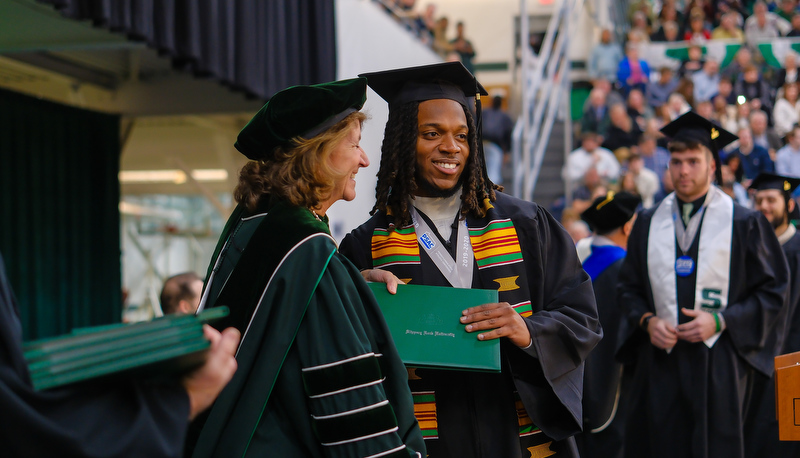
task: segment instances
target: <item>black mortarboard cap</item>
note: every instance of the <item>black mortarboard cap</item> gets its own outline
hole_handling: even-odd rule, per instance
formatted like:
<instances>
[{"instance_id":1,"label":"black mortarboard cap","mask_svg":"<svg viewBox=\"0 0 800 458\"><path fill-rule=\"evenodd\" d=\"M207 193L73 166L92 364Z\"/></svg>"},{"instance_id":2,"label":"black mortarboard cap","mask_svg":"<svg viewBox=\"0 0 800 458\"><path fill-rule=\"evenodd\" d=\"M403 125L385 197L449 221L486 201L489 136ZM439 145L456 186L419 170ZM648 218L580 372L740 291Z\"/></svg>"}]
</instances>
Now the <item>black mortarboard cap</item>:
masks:
<instances>
[{"instance_id":1,"label":"black mortarboard cap","mask_svg":"<svg viewBox=\"0 0 800 458\"><path fill-rule=\"evenodd\" d=\"M475 123L478 140L478 147L479 160L482 165L482 172L485 183L491 186L491 182L487 174L481 136L482 131L481 104L479 95L489 95L486 90L460 61L434 64L360 74L359 76L367 78L368 84L374 91L388 103L390 110L411 102L420 102L437 99L448 99L456 101L475 114Z\"/></svg>"},{"instance_id":2,"label":"black mortarboard cap","mask_svg":"<svg viewBox=\"0 0 800 458\"><path fill-rule=\"evenodd\" d=\"M366 100L366 78L357 78L345 80L304 86L294 86L278 92L266 103L241 131L234 146L251 160L263 160L271 158L275 147L290 144L291 140L298 137L309 139L325 131L352 113L361 110Z\"/></svg>"},{"instance_id":3,"label":"black mortarboard cap","mask_svg":"<svg viewBox=\"0 0 800 458\"><path fill-rule=\"evenodd\" d=\"M716 175L717 181L721 183L721 163L719 157L718 151L734 141L739 139L738 137L696 113L690 110L662 128L660 131L672 141L699 143L707 147L712 153L714 157L716 165Z\"/></svg>"},{"instance_id":4,"label":"black mortarboard cap","mask_svg":"<svg viewBox=\"0 0 800 458\"><path fill-rule=\"evenodd\" d=\"M642 201L640 197L629 192L623 191L616 193L610 191L604 196L600 196L593 201L590 207L581 214L581 218L596 232L606 232L621 227L633 217Z\"/></svg>"},{"instance_id":5,"label":"black mortarboard cap","mask_svg":"<svg viewBox=\"0 0 800 458\"><path fill-rule=\"evenodd\" d=\"M771 189L775 189L791 194L800 184L800 178L796 177L790 177L767 172L761 172L752 182L749 187L749 189L757 191Z\"/></svg>"},{"instance_id":6,"label":"black mortarboard cap","mask_svg":"<svg viewBox=\"0 0 800 458\"><path fill-rule=\"evenodd\" d=\"M443 63L375 72L358 75L366 78L370 87L389 104L390 108L395 108L409 102L417 102L436 99L449 99L457 101L474 112L476 94L488 95L488 93L472 74L460 62Z\"/></svg>"}]
</instances>

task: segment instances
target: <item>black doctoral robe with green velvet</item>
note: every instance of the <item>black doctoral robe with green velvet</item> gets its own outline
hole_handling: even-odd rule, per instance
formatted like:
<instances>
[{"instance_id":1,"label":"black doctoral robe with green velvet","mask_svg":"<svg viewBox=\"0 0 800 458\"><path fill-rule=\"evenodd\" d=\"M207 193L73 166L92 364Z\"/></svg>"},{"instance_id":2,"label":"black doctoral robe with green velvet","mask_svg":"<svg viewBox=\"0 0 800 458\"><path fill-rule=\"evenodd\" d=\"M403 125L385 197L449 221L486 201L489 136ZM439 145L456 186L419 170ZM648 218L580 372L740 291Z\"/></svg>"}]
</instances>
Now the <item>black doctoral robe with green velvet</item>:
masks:
<instances>
[{"instance_id":1,"label":"black doctoral robe with green velvet","mask_svg":"<svg viewBox=\"0 0 800 458\"><path fill-rule=\"evenodd\" d=\"M379 455L393 458L417 456L425 452L406 381L406 373L375 300L357 269L339 253L325 223L316 220L309 210L277 202L252 216L240 208L234 214L221 240L220 256L236 262L212 261L216 275L208 286L207 306L226 305L233 311L227 325L237 326L244 334L237 358L239 369L212 409L194 449L194 457L270 456L293 457L323 456L347 457Z\"/></svg>"},{"instance_id":2,"label":"black doctoral robe with green velvet","mask_svg":"<svg viewBox=\"0 0 800 458\"><path fill-rule=\"evenodd\" d=\"M20 458L60 457L68 458L75 457L95 458L106 457L178 457L181 453L188 419L189 407L188 397L185 390L177 381L169 383L152 383L129 381L87 382L40 392L33 389L22 350L22 335L15 298L6 277L3 261L0 256L0 417L0 456Z\"/></svg>"},{"instance_id":3,"label":"black doctoral robe with green velvet","mask_svg":"<svg viewBox=\"0 0 800 458\"><path fill-rule=\"evenodd\" d=\"M754 370L768 376L772 373L773 358L779 349L770 343L772 334L783 332L776 324L784 300L789 274L785 258L772 228L762 215L734 204L728 304L722 315L727 326L716 343L709 349L703 342L691 343L680 340L669 354L652 345L646 332L637 325L645 312L656 312L648 273L647 246L652 217L658 206L639 213L628 242L628 252L619 275L618 298L626 320L618 357L627 360L636 359L634 388L639 398L631 404L644 406L629 418L628 439L635 439L626 444L626 456L713 458L721 456L735 458L744 456L743 423L747 385ZM696 269L692 275L677 278L678 307L694 309ZM702 225L687 254L696 259ZM692 319L679 313L679 324ZM676 258L681 255L676 241Z\"/></svg>"},{"instance_id":4,"label":"black doctoral robe with green velvet","mask_svg":"<svg viewBox=\"0 0 800 458\"><path fill-rule=\"evenodd\" d=\"M467 228L485 228L492 221L511 219L518 238L523 262L495 268L474 268L472 287L499 290L500 301L512 302L510 295L530 301L532 314L524 318L533 340L532 347L523 350L503 339L501 343L502 374L418 369L414 372L421 378L409 381L413 392L434 393L438 426L437 437L425 437L430 458L453 457L528 457L533 451L529 449L551 442L550 449L560 456L577 456L573 435L580 431L582 422L583 361L602 336L589 277L580 266L573 243L566 232L549 213L534 203L523 201L499 192L485 218L466 217ZM340 249L361 269L373 268L372 239L374 228L389 228L389 217L380 211L344 238ZM411 279L410 283L437 286L451 286L426 254L422 254L418 265L401 264L384 267L402 279ZM517 394L538 430L524 433L518 422L515 401ZM495 277L510 275L524 288L509 292Z\"/></svg>"}]
</instances>

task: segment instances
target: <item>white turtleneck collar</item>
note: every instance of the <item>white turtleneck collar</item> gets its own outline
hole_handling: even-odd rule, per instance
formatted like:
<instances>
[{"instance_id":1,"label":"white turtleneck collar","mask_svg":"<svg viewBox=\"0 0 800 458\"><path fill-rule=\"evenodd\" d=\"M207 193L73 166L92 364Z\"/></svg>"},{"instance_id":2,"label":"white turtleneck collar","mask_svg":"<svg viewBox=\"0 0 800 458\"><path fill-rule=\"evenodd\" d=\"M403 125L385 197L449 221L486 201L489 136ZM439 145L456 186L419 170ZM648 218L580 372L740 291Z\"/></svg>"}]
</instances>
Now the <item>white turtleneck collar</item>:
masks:
<instances>
[{"instance_id":1,"label":"white turtleneck collar","mask_svg":"<svg viewBox=\"0 0 800 458\"><path fill-rule=\"evenodd\" d=\"M418 210L426 215L433 222L436 229L445 241L449 240L452 232L452 225L461 207L461 193L460 191L450 197L429 197L413 196L413 204Z\"/></svg>"}]
</instances>

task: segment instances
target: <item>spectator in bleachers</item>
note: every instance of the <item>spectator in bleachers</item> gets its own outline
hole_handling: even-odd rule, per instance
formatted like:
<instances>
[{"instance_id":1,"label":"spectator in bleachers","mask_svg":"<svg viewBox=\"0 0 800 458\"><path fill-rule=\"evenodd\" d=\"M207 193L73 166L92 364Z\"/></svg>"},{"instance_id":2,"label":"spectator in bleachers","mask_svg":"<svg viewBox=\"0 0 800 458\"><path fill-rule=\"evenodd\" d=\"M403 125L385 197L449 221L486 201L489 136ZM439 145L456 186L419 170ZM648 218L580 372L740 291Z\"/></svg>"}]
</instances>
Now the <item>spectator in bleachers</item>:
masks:
<instances>
[{"instance_id":1,"label":"spectator in bleachers","mask_svg":"<svg viewBox=\"0 0 800 458\"><path fill-rule=\"evenodd\" d=\"M678 81L674 76L673 70L665 66L660 68L659 73L659 78L650 82L647 86L646 95L648 105L652 107L659 116L661 113L661 109L667 102L670 95L677 89Z\"/></svg>"},{"instance_id":2,"label":"spectator in bleachers","mask_svg":"<svg viewBox=\"0 0 800 458\"><path fill-rule=\"evenodd\" d=\"M610 121L607 103L607 95L602 89L595 87L590 93L587 107L584 109L581 120L581 132L594 132L604 138L607 134L608 129L610 125Z\"/></svg>"},{"instance_id":3,"label":"spectator in bleachers","mask_svg":"<svg viewBox=\"0 0 800 458\"><path fill-rule=\"evenodd\" d=\"M628 18L631 23L634 23L636 19L637 13L641 13L644 18L648 26L652 26L653 20L653 3L649 0L636 0L629 2Z\"/></svg>"},{"instance_id":4,"label":"spectator in bleachers","mask_svg":"<svg viewBox=\"0 0 800 458\"><path fill-rule=\"evenodd\" d=\"M742 177L749 186L749 181L755 178L760 172L770 172L774 171L775 166L766 148L753 143L753 136L750 128L745 127L738 130L737 135L739 136L738 145L728 156L738 156L741 162Z\"/></svg>"},{"instance_id":5,"label":"spectator in bleachers","mask_svg":"<svg viewBox=\"0 0 800 458\"><path fill-rule=\"evenodd\" d=\"M773 108L771 87L768 83L761 75L757 67L752 65L745 69L742 77L734 83L734 87L733 92L737 97L744 96L746 100L750 102L752 110L762 110L766 113L771 113Z\"/></svg>"},{"instance_id":6,"label":"spectator in bleachers","mask_svg":"<svg viewBox=\"0 0 800 458\"><path fill-rule=\"evenodd\" d=\"M602 143L602 146L613 152L617 159L620 163L626 160L631 155L631 148L635 147L642 132L638 125L631 119L624 105L618 104L610 107L609 113L611 124L609 127L607 135Z\"/></svg>"},{"instance_id":7,"label":"spectator in bleachers","mask_svg":"<svg viewBox=\"0 0 800 458\"><path fill-rule=\"evenodd\" d=\"M735 132L744 127L749 127L750 106L748 101L741 105L737 103L731 104L726 103L720 96L714 98L715 110L718 113L717 118L720 126L730 132Z\"/></svg>"},{"instance_id":8,"label":"spectator in bleachers","mask_svg":"<svg viewBox=\"0 0 800 458\"><path fill-rule=\"evenodd\" d=\"M588 64L588 74L590 79L605 79L611 82L616 82L618 66L623 57L622 49L619 45L613 42L613 36L611 30L607 29L602 29L600 43L593 47L590 54Z\"/></svg>"},{"instance_id":9,"label":"spectator in bleachers","mask_svg":"<svg viewBox=\"0 0 800 458\"><path fill-rule=\"evenodd\" d=\"M662 201L665 197L674 191L674 188L669 169L662 174L661 179L661 190L654 197L654 205L656 205Z\"/></svg>"},{"instance_id":10,"label":"spectator in bleachers","mask_svg":"<svg viewBox=\"0 0 800 458\"><path fill-rule=\"evenodd\" d=\"M798 87L796 83L788 83L783 86L782 96L775 102L773 113L774 125L775 132L780 136L784 137L800 119L800 101L798 101Z\"/></svg>"},{"instance_id":11,"label":"spectator in bleachers","mask_svg":"<svg viewBox=\"0 0 800 458\"><path fill-rule=\"evenodd\" d=\"M721 162L725 165L728 166L729 170L733 173L737 182L741 183L744 179L744 175L742 167L741 156L734 154L730 154Z\"/></svg>"},{"instance_id":12,"label":"spectator in bleachers","mask_svg":"<svg viewBox=\"0 0 800 458\"><path fill-rule=\"evenodd\" d=\"M433 32L436 27L436 5L432 3L429 3L422 14L420 14L416 21L417 27L419 31L419 35L424 44L432 45L433 41Z\"/></svg>"},{"instance_id":13,"label":"spectator in bleachers","mask_svg":"<svg viewBox=\"0 0 800 458\"><path fill-rule=\"evenodd\" d=\"M625 100L619 92L613 89L612 84L609 80L603 78L592 81L592 86L604 92L606 96L606 105L610 107L612 105L625 102Z\"/></svg>"},{"instance_id":14,"label":"spectator in bleachers","mask_svg":"<svg viewBox=\"0 0 800 458\"><path fill-rule=\"evenodd\" d=\"M742 28L744 24L744 18L749 14L740 0L718 0L716 4L716 17L718 22L720 22L722 16L728 13L735 13L735 22L737 27Z\"/></svg>"},{"instance_id":15,"label":"spectator in bleachers","mask_svg":"<svg viewBox=\"0 0 800 458\"><path fill-rule=\"evenodd\" d=\"M668 123L685 113L691 110L691 106L687 102L684 96L680 92L675 92L670 95L667 104L662 107L662 118L664 123Z\"/></svg>"},{"instance_id":16,"label":"spectator in bleachers","mask_svg":"<svg viewBox=\"0 0 800 458\"><path fill-rule=\"evenodd\" d=\"M647 120L654 118L654 111L646 102L643 94L639 89L634 89L629 92L627 102L627 110L628 114L638 126L642 132L645 128Z\"/></svg>"},{"instance_id":17,"label":"spectator in bleachers","mask_svg":"<svg viewBox=\"0 0 800 458\"><path fill-rule=\"evenodd\" d=\"M718 93L712 98L712 102L714 114L713 116L717 123L727 130L733 132L738 131L737 121L738 117L737 112L737 107L735 101L730 101L732 90L732 86L729 80L723 79L720 82Z\"/></svg>"},{"instance_id":18,"label":"spectator in bleachers","mask_svg":"<svg viewBox=\"0 0 800 458\"><path fill-rule=\"evenodd\" d=\"M455 50L453 46L452 46L447 38L447 31L449 23L448 18L443 16L436 21L433 31L433 42L432 46L434 51L443 59L447 59L449 53Z\"/></svg>"},{"instance_id":19,"label":"spectator in bleachers","mask_svg":"<svg viewBox=\"0 0 800 458\"><path fill-rule=\"evenodd\" d=\"M780 0L778 3L778 8L776 14L783 19L787 21L791 22L792 18L797 12L797 0Z\"/></svg>"},{"instance_id":20,"label":"spectator in bleachers","mask_svg":"<svg viewBox=\"0 0 800 458\"><path fill-rule=\"evenodd\" d=\"M786 138L788 143L777 151L775 163L775 170L777 174L795 177L800 177L800 126L795 125Z\"/></svg>"},{"instance_id":21,"label":"spectator in bleachers","mask_svg":"<svg viewBox=\"0 0 800 458\"><path fill-rule=\"evenodd\" d=\"M623 94L627 94L630 90L634 88L644 91L649 80L650 69L646 61L639 59L639 48L633 43L626 44L626 54L619 64L617 74L617 81Z\"/></svg>"},{"instance_id":22,"label":"spectator in bleachers","mask_svg":"<svg viewBox=\"0 0 800 458\"><path fill-rule=\"evenodd\" d=\"M713 121L717 124L717 120L714 117L714 112L712 103L708 100L703 101L695 104L695 112L702 117L708 120Z\"/></svg>"},{"instance_id":23,"label":"spectator in bleachers","mask_svg":"<svg viewBox=\"0 0 800 458\"><path fill-rule=\"evenodd\" d=\"M683 40L695 43L702 43L711 39L711 34L705 26L705 16L701 10L696 9L691 12L688 26L683 35Z\"/></svg>"},{"instance_id":24,"label":"spectator in bleachers","mask_svg":"<svg viewBox=\"0 0 800 458\"><path fill-rule=\"evenodd\" d=\"M451 41L450 44L453 50L458 54L463 65L473 74L475 73L473 59L476 54L471 42L464 37L464 25L463 21L459 21L456 26L456 38Z\"/></svg>"},{"instance_id":25,"label":"spectator in bleachers","mask_svg":"<svg viewBox=\"0 0 800 458\"><path fill-rule=\"evenodd\" d=\"M783 146L783 141L779 135L773 130L768 127L768 117L766 113L760 110L753 109L749 116L749 123L753 137L753 142L767 149L771 158L775 158L776 151Z\"/></svg>"},{"instance_id":26,"label":"spectator in bleachers","mask_svg":"<svg viewBox=\"0 0 800 458\"><path fill-rule=\"evenodd\" d=\"M638 49L646 49L646 47L649 43L649 36L647 36L646 32L639 29L630 29L627 34L627 38L626 47L629 45L633 45Z\"/></svg>"},{"instance_id":27,"label":"spectator in bleachers","mask_svg":"<svg viewBox=\"0 0 800 458\"><path fill-rule=\"evenodd\" d=\"M635 177L633 173L628 169L624 169L617 184L616 188L618 192L624 191L639 196L636 185Z\"/></svg>"},{"instance_id":28,"label":"spectator in bleachers","mask_svg":"<svg viewBox=\"0 0 800 458\"><path fill-rule=\"evenodd\" d=\"M741 78L746 68L754 65L752 53L749 48L742 46L736 53L732 62L721 72L723 79L727 79L732 82L736 81ZM729 103L733 103L733 101L729 101Z\"/></svg>"},{"instance_id":29,"label":"spectator in bleachers","mask_svg":"<svg viewBox=\"0 0 800 458\"><path fill-rule=\"evenodd\" d=\"M690 78L696 72L702 70L705 61L702 48L698 45L692 45L687 49L688 59L681 62L678 72L678 78Z\"/></svg>"},{"instance_id":30,"label":"spectator in bleachers","mask_svg":"<svg viewBox=\"0 0 800 458\"><path fill-rule=\"evenodd\" d=\"M744 43L745 37L743 30L737 26L736 20L737 22L738 13L733 12L729 12L721 16L720 21L720 25L713 30L711 34L711 39L718 40L716 39L735 40Z\"/></svg>"},{"instance_id":31,"label":"spectator in bleachers","mask_svg":"<svg viewBox=\"0 0 800 458\"><path fill-rule=\"evenodd\" d=\"M663 176L668 169L670 157L669 153L665 148L658 146L656 137L649 133L645 133L640 138L638 144L638 152L642 159L644 167L654 172L659 177Z\"/></svg>"},{"instance_id":32,"label":"spectator in bleachers","mask_svg":"<svg viewBox=\"0 0 800 458\"><path fill-rule=\"evenodd\" d=\"M663 26L667 22L673 22L680 27L684 22L684 17L682 12L680 12L676 6L674 1L664 1L662 5L661 9L658 15L658 19L659 23Z\"/></svg>"},{"instance_id":33,"label":"spectator in bleachers","mask_svg":"<svg viewBox=\"0 0 800 458\"><path fill-rule=\"evenodd\" d=\"M734 105L737 103L736 96L733 92L733 84L728 78L722 77L719 84L718 88L717 95L722 96L726 103L730 105Z\"/></svg>"},{"instance_id":34,"label":"spectator in bleachers","mask_svg":"<svg viewBox=\"0 0 800 458\"><path fill-rule=\"evenodd\" d=\"M631 31L635 31L641 37L643 42L650 42L651 29L647 17L645 13L641 11L636 11L633 16L631 24Z\"/></svg>"},{"instance_id":35,"label":"spectator in bleachers","mask_svg":"<svg viewBox=\"0 0 800 458\"><path fill-rule=\"evenodd\" d=\"M692 14L702 13L705 18L714 18L714 5L712 1L708 0L691 0L685 3L686 5L684 10L687 16L691 18Z\"/></svg>"},{"instance_id":36,"label":"spectator in bleachers","mask_svg":"<svg viewBox=\"0 0 800 458\"><path fill-rule=\"evenodd\" d=\"M707 59L703 66L703 70L692 74L693 90L693 96L695 104L702 102L710 101L719 91L719 83L721 79L719 72L719 63L713 59Z\"/></svg>"},{"instance_id":37,"label":"spectator in bleachers","mask_svg":"<svg viewBox=\"0 0 800 458\"><path fill-rule=\"evenodd\" d=\"M782 87L787 83L797 83L800 72L798 71L797 54L792 51L788 51L784 58L784 66L776 72L775 87Z\"/></svg>"},{"instance_id":38,"label":"spectator in bleachers","mask_svg":"<svg viewBox=\"0 0 800 458\"><path fill-rule=\"evenodd\" d=\"M694 106L694 84L691 78L681 78L679 81L678 87L676 88L676 92L682 95L687 104L691 107Z\"/></svg>"},{"instance_id":39,"label":"spectator in bleachers","mask_svg":"<svg viewBox=\"0 0 800 458\"><path fill-rule=\"evenodd\" d=\"M654 196L661 188L659 176L651 170L645 167L643 157L638 154L632 154L628 161L628 174L631 175L635 185L635 191L642 199L642 207L649 208L654 204Z\"/></svg>"},{"instance_id":40,"label":"spectator in bleachers","mask_svg":"<svg viewBox=\"0 0 800 458\"><path fill-rule=\"evenodd\" d=\"M750 209L751 203L747 191L741 183L737 181L736 177L730 166L726 165L721 165L721 170L722 182L720 188L740 205Z\"/></svg>"},{"instance_id":41,"label":"spectator in bleachers","mask_svg":"<svg viewBox=\"0 0 800 458\"><path fill-rule=\"evenodd\" d=\"M790 31L786 35L786 37L800 37L800 13L795 13L792 17L790 23L791 27Z\"/></svg>"},{"instance_id":42,"label":"spectator in bleachers","mask_svg":"<svg viewBox=\"0 0 800 458\"><path fill-rule=\"evenodd\" d=\"M606 195L609 189L609 185L608 180L601 178L595 167L591 167L585 172L580 186L576 188L573 194L573 199L571 209L579 214L587 208L595 198L601 195ZM567 210L563 211L566 215Z\"/></svg>"},{"instance_id":43,"label":"spectator in bleachers","mask_svg":"<svg viewBox=\"0 0 800 458\"><path fill-rule=\"evenodd\" d=\"M613 153L607 149L600 146L600 137L595 132L586 132L582 134L582 140L581 147L571 152L567 159L563 172L564 178L572 182L578 182L585 181L585 176L590 169L594 170L599 179L613 182L618 179L620 171L620 165Z\"/></svg>"},{"instance_id":44,"label":"spectator in bleachers","mask_svg":"<svg viewBox=\"0 0 800 458\"><path fill-rule=\"evenodd\" d=\"M651 35L650 40L653 42L676 42L680 39L679 35L680 29L679 25L674 21L665 21L659 28L656 32Z\"/></svg>"},{"instance_id":45,"label":"spectator in bleachers","mask_svg":"<svg viewBox=\"0 0 800 458\"><path fill-rule=\"evenodd\" d=\"M502 166L507 153L511 151L511 138L514 125L513 121L507 113L502 108L503 100L503 96L497 95L492 98L492 106L482 111L482 135L487 173L491 181L496 184L502 184Z\"/></svg>"},{"instance_id":46,"label":"spectator in bleachers","mask_svg":"<svg viewBox=\"0 0 800 458\"><path fill-rule=\"evenodd\" d=\"M755 4L753 8L753 15L748 18L745 22L744 30L747 42L751 49L755 49L758 42L763 41L767 41L784 35L790 31L791 27L790 23L776 14L768 11L768 7L763 1L759 0Z\"/></svg>"}]
</instances>

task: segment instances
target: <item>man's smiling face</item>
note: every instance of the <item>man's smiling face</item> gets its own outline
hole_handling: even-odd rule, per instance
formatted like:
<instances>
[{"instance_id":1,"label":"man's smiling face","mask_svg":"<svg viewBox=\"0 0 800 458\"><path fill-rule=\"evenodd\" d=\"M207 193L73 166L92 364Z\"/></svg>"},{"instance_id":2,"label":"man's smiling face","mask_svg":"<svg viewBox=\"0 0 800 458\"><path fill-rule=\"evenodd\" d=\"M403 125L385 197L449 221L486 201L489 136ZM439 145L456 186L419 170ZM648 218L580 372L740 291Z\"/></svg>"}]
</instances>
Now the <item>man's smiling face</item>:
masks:
<instances>
[{"instance_id":1,"label":"man's smiling face","mask_svg":"<svg viewBox=\"0 0 800 458\"><path fill-rule=\"evenodd\" d=\"M418 113L418 134L416 152L416 179L418 186L416 194L425 197L438 197L450 195L456 192L470 155L469 138L469 130L465 113L461 104L451 99L435 99L420 102Z\"/></svg>"}]
</instances>

